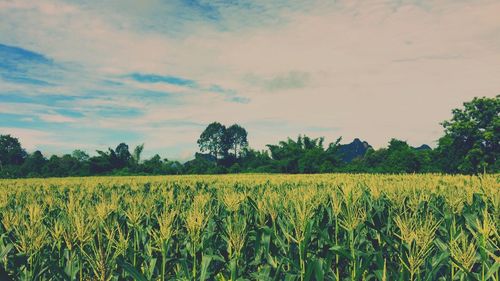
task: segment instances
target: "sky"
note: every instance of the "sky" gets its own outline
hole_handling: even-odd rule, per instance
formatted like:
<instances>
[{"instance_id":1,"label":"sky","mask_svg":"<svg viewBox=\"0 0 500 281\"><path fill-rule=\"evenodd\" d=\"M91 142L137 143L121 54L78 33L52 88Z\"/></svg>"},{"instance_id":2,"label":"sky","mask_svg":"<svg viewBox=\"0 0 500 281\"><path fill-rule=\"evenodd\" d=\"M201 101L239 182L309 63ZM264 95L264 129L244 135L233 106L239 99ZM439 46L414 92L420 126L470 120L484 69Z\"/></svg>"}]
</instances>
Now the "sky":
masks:
<instances>
[{"instance_id":1,"label":"sky","mask_svg":"<svg viewBox=\"0 0 500 281\"><path fill-rule=\"evenodd\" d=\"M452 109L477 96L493 97L500 93L500 0L438 0L303 1L287 0L161 0L58 1L0 0L0 134L13 134L28 151L41 150L47 155L68 153L77 148L92 152L126 142L131 148L144 142L146 157L157 153L170 159L187 160L197 151L196 140L207 125L215 120L227 125L237 123L248 129L250 146L258 149L304 133L312 137L324 136L330 142L341 136L345 144L359 137L377 148L386 146L391 137L406 140L411 145L434 145L443 132L440 122L450 118Z\"/></svg>"}]
</instances>

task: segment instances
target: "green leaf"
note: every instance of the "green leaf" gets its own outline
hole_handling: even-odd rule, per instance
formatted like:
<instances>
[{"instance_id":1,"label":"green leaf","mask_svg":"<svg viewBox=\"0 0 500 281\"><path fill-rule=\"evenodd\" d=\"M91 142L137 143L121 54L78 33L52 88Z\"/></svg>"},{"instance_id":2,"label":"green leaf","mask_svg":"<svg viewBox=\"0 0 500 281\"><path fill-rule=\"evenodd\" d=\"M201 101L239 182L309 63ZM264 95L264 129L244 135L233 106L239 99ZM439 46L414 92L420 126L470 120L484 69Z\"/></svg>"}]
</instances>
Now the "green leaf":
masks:
<instances>
[{"instance_id":1,"label":"green leaf","mask_svg":"<svg viewBox=\"0 0 500 281\"><path fill-rule=\"evenodd\" d=\"M117 262L119 266L120 267L130 275L134 280L139 281L148 281L148 279L141 273L129 263L121 259L120 258Z\"/></svg>"},{"instance_id":2,"label":"green leaf","mask_svg":"<svg viewBox=\"0 0 500 281\"><path fill-rule=\"evenodd\" d=\"M0 253L0 260L3 260L8 254L13 247L13 244L10 243L8 244L4 247Z\"/></svg>"},{"instance_id":3,"label":"green leaf","mask_svg":"<svg viewBox=\"0 0 500 281\"><path fill-rule=\"evenodd\" d=\"M497 262L493 264L491 268L490 267L486 274L485 279L488 280L496 273L500 270L500 263Z\"/></svg>"},{"instance_id":4,"label":"green leaf","mask_svg":"<svg viewBox=\"0 0 500 281\"><path fill-rule=\"evenodd\" d=\"M200 281L203 281L207 279L209 272L208 274L208 269L213 257L209 255L203 255L201 265Z\"/></svg>"},{"instance_id":5,"label":"green leaf","mask_svg":"<svg viewBox=\"0 0 500 281\"><path fill-rule=\"evenodd\" d=\"M49 267L47 266L43 268L37 272L36 271L36 275L34 277L33 275L33 280L40 280L43 275L47 270L48 272Z\"/></svg>"},{"instance_id":6,"label":"green leaf","mask_svg":"<svg viewBox=\"0 0 500 281\"><path fill-rule=\"evenodd\" d=\"M316 259L316 260L314 264L315 280L318 281L322 281L324 280L323 263L323 259Z\"/></svg>"},{"instance_id":7,"label":"green leaf","mask_svg":"<svg viewBox=\"0 0 500 281\"><path fill-rule=\"evenodd\" d=\"M375 270L374 273L375 277L376 275L377 280L378 280L382 281L383 279L383 270L377 269L379 270Z\"/></svg>"},{"instance_id":8,"label":"green leaf","mask_svg":"<svg viewBox=\"0 0 500 281\"><path fill-rule=\"evenodd\" d=\"M436 274L438 273L442 266L443 262L446 262L444 261L448 260L449 256L448 252L442 252L438 258L432 260L431 264L431 268L432 270L426 274L426 280L430 281L435 280L436 280Z\"/></svg>"},{"instance_id":9,"label":"green leaf","mask_svg":"<svg viewBox=\"0 0 500 281\"><path fill-rule=\"evenodd\" d=\"M340 246L333 246L329 248L329 249L338 255L348 259L351 260L353 260L352 259L351 255L349 251L346 247Z\"/></svg>"},{"instance_id":10,"label":"green leaf","mask_svg":"<svg viewBox=\"0 0 500 281\"><path fill-rule=\"evenodd\" d=\"M280 263L275 273L274 281L277 281L278 280L281 273L283 264L281 263Z\"/></svg>"}]
</instances>

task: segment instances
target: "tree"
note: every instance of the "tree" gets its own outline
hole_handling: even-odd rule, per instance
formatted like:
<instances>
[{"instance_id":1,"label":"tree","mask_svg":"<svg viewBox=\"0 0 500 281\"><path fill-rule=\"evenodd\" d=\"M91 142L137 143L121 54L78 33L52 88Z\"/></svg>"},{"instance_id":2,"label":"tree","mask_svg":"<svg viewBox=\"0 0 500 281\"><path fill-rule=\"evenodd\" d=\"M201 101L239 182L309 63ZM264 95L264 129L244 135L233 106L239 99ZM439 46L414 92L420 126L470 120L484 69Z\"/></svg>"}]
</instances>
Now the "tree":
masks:
<instances>
[{"instance_id":1,"label":"tree","mask_svg":"<svg viewBox=\"0 0 500 281\"><path fill-rule=\"evenodd\" d=\"M77 149L72 152L72 157L79 161L80 162L84 162L88 161L90 157L89 156L86 152L78 149Z\"/></svg>"},{"instance_id":2,"label":"tree","mask_svg":"<svg viewBox=\"0 0 500 281\"><path fill-rule=\"evenodd\" d=\"M241 157L241 152L248 146L248 142L247 138L248 134L244 128L237 124L233 124L226 130L225 135L226 137L224 138L225 142L225 146L228 150L232 150L235 158Z\"/></svg>"},{"instance_id":3,"label":"tree","mask_svg":"<svg viewBox=\"0 0 500 281\"><path fill-rule=\"evenodd\" d=\"M27 157L27 153L22 147L18 139L13 137L10 135L0 135L0 170L7 165L21 165Z\"/></svg>"},{"instance_id":4,"label":"tree","mask_svg":"<svg viewBox=\"0 0 500 281\"><path fill-rule=\"evenodd\" d=\"M120 143L116 148L114 152L115 152L117 162L113 163L113 167L116 168L120 169L125 167L128 166L132 157L131 153L129 151L129 147L128 145L124 143ZM114 153L110 153L111 157Z\"/></svg>"},{"instance_id":5,"label":"tree","mask_svg":"<svg viewBox=\"0 0 500 281\"><path fill-rule=\"evenodd\" d=\"M435 172L431 164L431 155L432 151L430 148L426 149L410 147L407 142L393 138L390 140L387 148L381 148L377 150L369 147L364 157L355 159L347 165L345 171L350 172L392 173L404 173Z\"/></svg>"},{"instance_id":6,"label":"tree","mask_svg":"<svg viewBox=\"0 0 500 281\"><path fill-rule=\"evenodd\" d=\"M268 148L271 154L271 158L275 161L273 161L277 167L278 171L286 173L298 173L298 162L301 157L303 151L302 142L302 138L300 135L296 141L289 138L285 141L280 141L278 145L267 145Z\"/></svg>"},{"instance_id":7,"label":"tree","mask_svg":"<svg viewBox=\"0 0 500 281\"><path fill-rule=\"evenodd\" d=\"M214 156L216 160L222 155L227 154L225 148L224 142L226 127L218 122L213 122L207 126L207 127L202 133L199 138L197 142L200 148L200 152L204 152L208 151L210 155Z\"/></svg>"},{"instance_id":8,"label":"tree","mask_svg":"<svg viewBox=\"0 0 500 281\"><path fill-rule=\"evenodd\" d=\"M397 173L410 173L419 172L421 168L421 164L417 155L417 151L410 146L406 143L408 142L392 138L390 141L387 151L387 157L386 161L383 165L386 172Z\"/></svg>"},{"instance_id":9,"label":"tree","mask_svg":"<svg viewBox=\"0 0 500 281\"><path fill-rule=\"evenodd\" d=\"M500 151L500 95L493 98L474 98L472 101L463 103L464 108L451 110L453 115L451 119L442 123L445 130L445 134L438 142L439 163L443 171L448 172L478 173L483 171L498 172L498 162Z\"/></svg>"},{"instance_id":10,"label":"tree","mask_svg":"<svg viewBox=\"0 0 500 281\"><path fill-rule=\"evenodd\" d=\"M282 141L277 145L267 145L271 153L271 156L278 171L288 173L309 173L328 172L333 170L336 165L340 164L341 160L337 154L339 139L335 142L330 144L326 150L324 148L324 138L311 138L307 136L299 136L296 141L289 138L287 141Z\"/></svg>"},{"instance_id":11,"label":"tree","mask_svg":"<svg viewBox=\"0 0 500 281\"><path fill-rule=\"evenodd\" d=\"M116 148L115 151L116 155L120 160L125 161L129 161L132 156L129 151L129 147L128 145L124 143L120 143Z\"/></svg>"},{"instance_id":12,"label":"tree","mask_svg":"<svg viewBox=\"0 0 500 281\"><path fill-rule=\"evenodd\" d=\"M160 156L157 154L156 154L150 159L145 160L142 166L145 172L151 174L162 174L164 169L163 168L163 163Z\"/></svg>"},{"instance_id":13,"label":"tree","mask_svg":"<svg viewBox=\"0 0 500 281\"><path fill-rule=\"evenodd\" d=\"M144 147L144 144L140 144L142 145L137 145L134 149L132 157L136 165L138 165L140 161L141 155L143 151Z\"/></svg>"},{"instance_id":14,"label":"tree","mask_svg":"<svg viewBox=\"0 0 500 281\"><path fill-rule=\"evenodd\" d=\"M188 161L184 164L184 169L185 173L190 174L200 174L221 173L223 168L223 167L216 165L215 157L211 155L196 153L195 155L195 159Z\"/></svg>"},{"instance_id":15,"label":"tree","mask_svg":"<svg viewBox=\"0 0 500 281\"><path fill-rule=\"evenodd\" d=\"M41 176L42 174L43 169L47 161L47 160L40 151L38 151L38 150L28 156L24 162L22 166L23 175L30 177Z\"/></svg>"},{"instance_id":16,"label":"tree","mask_svg":"<svg viewBox=\"0 0 500 281\"><path fill-rule=\"evenodd\" d=\"M112 159L116 158L115 152L111 149L107 149L109 150L108 154L107 152L98 150L96 151L98 155L94 156L89 159L89 167L91 175L92 174L100 174L109 172L114 168L112 165L113 160Z\"/></svg>"},{"instance_id":17,"label":"tree","mask_svg":"<svg viewBox=\"0 0 500 281\"><path fill-rule=\"evenodd\" d=\"M43 176L55 177L78 176L85 176L90 174L89 171L88 162L83 162L79 160L70 154L66 154L60 157L52 155L46 163L43 168Z\"/></svg>"},{"instance_id":18,"label":"tree","mask_svg":"<svg viewBox=\"0 0 500 281\"><path fill-rule=\"evenodd\" d=\"M239 166L240 166L241 170L248 172L277 172L272 165L272 160L267 151L260 151L254 150L250 148L245 148L241 158Z\"/></svg>"}]
</instances>

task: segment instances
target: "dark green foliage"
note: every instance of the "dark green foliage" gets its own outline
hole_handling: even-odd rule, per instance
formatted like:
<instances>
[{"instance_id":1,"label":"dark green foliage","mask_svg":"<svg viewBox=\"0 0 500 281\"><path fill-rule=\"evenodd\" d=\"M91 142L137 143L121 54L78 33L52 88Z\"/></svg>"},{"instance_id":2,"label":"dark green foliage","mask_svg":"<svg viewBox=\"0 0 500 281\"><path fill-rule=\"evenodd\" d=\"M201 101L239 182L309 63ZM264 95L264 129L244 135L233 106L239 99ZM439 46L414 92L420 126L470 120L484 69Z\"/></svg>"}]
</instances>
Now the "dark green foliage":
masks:
<instances>
[{"instance_id":1,"label":"dark green foliage","mask_svg":"<svg viewBox=\"0 0 500 281\"><path fill-rule=\"evenodd\" d=\"M199 138L197 142L200 147L200 152L207 152L211 155L217 160L221 155L226 155L228 147L224 141L228 138L225 136L226 132L226 127L218 122L213 122L207 126L207 127L202 133Z\"/></svg>"},{"instance_id":2,"label":"dark green foliage","mask_svg":"<svg viewBox=\"0 0 500 281\"><path fill-rule=\"evenodd\" d=\"M216 165L220 164L224 167L230 167L232 164L237 163L239 158L241 158L245 150L248 146L248 142L247 138L248 134L246 130L238 124L234 124L227 128L223 125L217 122L213 122L207 126L200 136L197 142L201 152L206 152L213 157Z\"/></svg>"},{"instance_id":3,"label":"dark green foliage","mask_svg":"<svg viewBox=\"0 0 500 281\"><path fill-rule=\"evenodd\" d=\"M500 95L493 98L474 98L472 101L464 103L464 109L454 109L452 119L441 123L445 129L445 135L439 139L439 145L437 151L440 156L438 161L442 170L446 172L478 173L484 171L498 171L498 159L500 155Z\"/></svg>"},{"instance_id":4,"label":"dark green foliage","mask_svg":"<svg viewBox=\"0 0 500 281\"><path fill-rule=\"evenodd\" d=\"M231 151L233 156L236 158L240 157L244 149L248 147L248 142L247 138L248 134L246 130L242 127L237 124L232 124L225 132L224 144L225 148L224 151Z\"/></svg>"},{"instance_id":5,"label":"dark green foliage","mask_svg":"<svg viewBox=\"0 0 500 281\"><path fill-rule=\"evenodd\" d=\"M43 169L47 162L47 160L40 151L38 151L38 150L28 156L23 164L21 168L23 174L24 174L28 177L38 177L42 175L43 175Z\"/></svg>"},{"instance_id":6,"label":"dark green foliage","mask_svg":"<svg viewBox=\"0 0 500 281\"><path fill-rule=\"evenodd\" d=\"M0 170L3 166L12 165L21 165L24 161L26 159L27 155L26 151L22 148L20 143L18 139L13 137L10 135L0 135Z\"/></svg>"},{"instance_id":7,"label":"dark green foliage","mask_svg":"<svg viewBox=\"0 0 500 281\"><path fill-rule=\"evenodd\" d=\"M299 136L296 141L290 139L281 142L277 145L268 145L273 160L273 164L278 172L287 173L308 173L331 172L335 166L340 165L340 159L336 152L340 138L336 142L330 144L326 150L323 145L324 138L318 138L312 139L306 136Z\"/></svg>"},{"instance_id":8,"label":"dark green foliage","mask_svg":"<svg viewBox=\"0 0 500 281\"><path fill-rule=\"evenodd\" d=\"M383 148L378 150L369 149L364 158L359 159L354 164L363 167L364 165L365 172L399 173L431 172L432 170L430 161L431 161L430 155L432 151L413 148L407 144L407 142L395 139L392 139L389 143L388 149Z\"/></svg>"}]
</instances>

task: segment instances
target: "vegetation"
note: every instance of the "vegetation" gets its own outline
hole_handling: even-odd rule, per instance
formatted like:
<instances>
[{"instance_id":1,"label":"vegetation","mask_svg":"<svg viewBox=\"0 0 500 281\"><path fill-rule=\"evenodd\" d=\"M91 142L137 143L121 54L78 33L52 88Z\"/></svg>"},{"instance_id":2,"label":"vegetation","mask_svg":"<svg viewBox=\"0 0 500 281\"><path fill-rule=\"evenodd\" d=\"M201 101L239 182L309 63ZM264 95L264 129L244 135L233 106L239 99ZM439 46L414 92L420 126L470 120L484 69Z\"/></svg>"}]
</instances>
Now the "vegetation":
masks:
<instances>
[{"instance_id":1,"label":"vegetation","mask_svg":"<svg viewBox=\"0 0 500 281\"><path fill-rule=\"evenodd\" d=\"M311 138L307 136L300 136L295 140L290 138L275 145L267 145L267 150L257 151L248 147L247 130L236 124L227 127L217 122L210 123L201 134L197 142L202 153L196 153L195 159L184 163L162 159L158 154L141 162L141 155L145 145L138 145L131 153L127 144L121 143L114 149L110 148L106 151L97 151L97 155L91 157L84 151L76 150L71 154L60 156L52 156L47 160L39 150L28 155L17 139L9 135L0 135L0 178L85 176L92 175L147 175L170 174L212 174L245 172L250 173L260 172L273 173L319 173L334 172L369 173L420 173L433 172L475 174L500 171L500 124L500 96L493 98L476 98L470 102L464 103L464 109L455 109L451 120L442 123L445 129L445 135L439 139L437 148L433 150L426 145L416 148L409 146L406 141L391 139L387 148L374 149L366 143L356 140L348 145L340 145L341 138L325 146L323 138Z\"/></svg>"},{"instance_id":2,"label":"vegetation","mask_svg":"<svg viewBox=\"0 0 500 281\"><path fill-rule=\"evenodd\" d=\"M417 175L367 175L332 174L328 175L273 175L130 177L0 180L0 280L212 280L499 280L500 179L498 175L469 176Z\"/></svg>"},{"instance_id":3,"label":"vegetation","mask_svg":"<svg viewBox=\"0 0 500 281\"><path fill-rule=\"evenodd\" d=\"M441 157L441 166L445 172L464 172L469 173L490 170L499 170L500 166L498 159L500 158L500 95L495 98L490 99L482 98L476 98L470 102L464 103L464 109L454 109L452 120L441 123L445 129L445 134L439 141L438 153Z\"/></svg>"}]
</instances>

